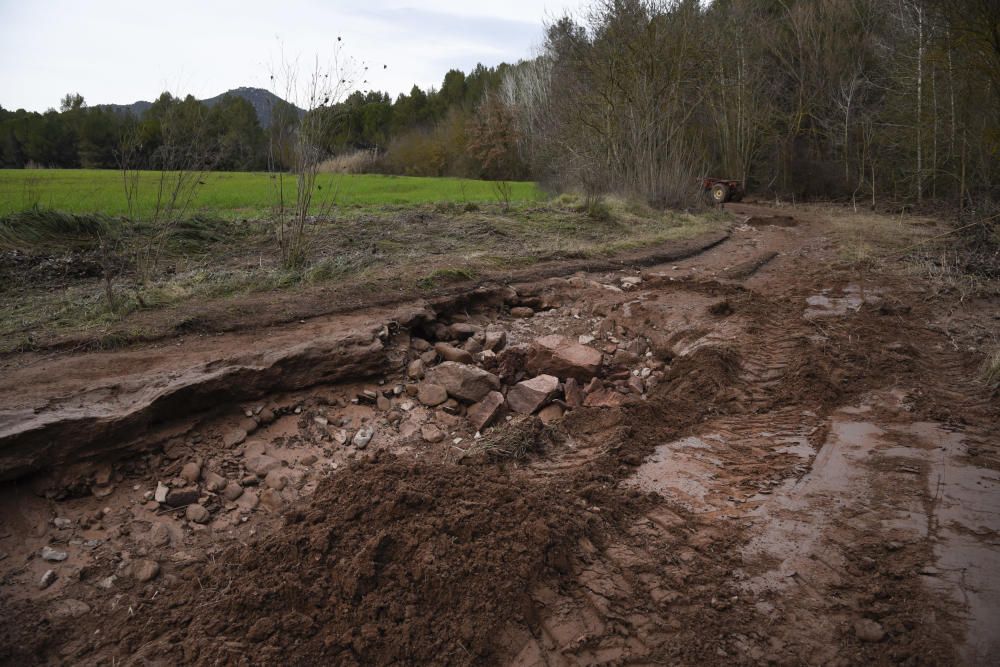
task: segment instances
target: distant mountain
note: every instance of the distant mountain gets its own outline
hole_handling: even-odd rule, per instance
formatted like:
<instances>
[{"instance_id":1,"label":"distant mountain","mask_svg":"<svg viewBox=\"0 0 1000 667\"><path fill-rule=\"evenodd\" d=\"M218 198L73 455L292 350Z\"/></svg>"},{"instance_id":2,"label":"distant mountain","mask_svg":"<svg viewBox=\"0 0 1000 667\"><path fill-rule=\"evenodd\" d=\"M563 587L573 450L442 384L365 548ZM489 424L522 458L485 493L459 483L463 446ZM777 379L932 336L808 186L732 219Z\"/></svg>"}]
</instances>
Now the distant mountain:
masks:
<instances>
[{"instance_id":1,"label":"distant mountain","mask_svg":"<svg viewBox=\"0 0 1000 667\"><path fill-rule=\"evenodd\" d=\"M262 127L268 127L270 123L273 109L276 104L285 100L265 89L249 87L239 87L213 97L200 101L210 107L221 101L227 94L239 97L249 102L255 110L259 121ZM152 103L148 101L138 101L131 104L107 104L98 106L120 113L129 113L138 117L151 107ZM295 107L300 116L304 115L304 110Z\"/></svg>"}]
</instances>

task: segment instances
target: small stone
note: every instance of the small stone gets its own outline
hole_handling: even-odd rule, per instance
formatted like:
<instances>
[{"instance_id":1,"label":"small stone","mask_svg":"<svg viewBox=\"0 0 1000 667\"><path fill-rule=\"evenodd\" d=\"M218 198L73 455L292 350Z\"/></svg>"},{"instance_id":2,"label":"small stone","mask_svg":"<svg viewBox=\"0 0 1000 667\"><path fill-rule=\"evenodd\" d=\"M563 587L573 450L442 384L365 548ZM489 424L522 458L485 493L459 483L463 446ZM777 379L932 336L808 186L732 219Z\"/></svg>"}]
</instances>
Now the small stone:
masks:
<instances>
[{"instance_id":1,"label":"small stone","mask_svg":"<svg viewBox=\"0 0 1000 667\"><path fill-rule=\"evenodd\" d=\"M578 339L579 344L584 345L589 345L597 339L591 335L580 335Z\"/></svg>"},{"instance_id":2,"label":"small stone","mask_svg":"<svg viewBox=\"0 0 1000 667\"><path fill-rule=\"evenodd\" d=\"M171 535L167 526L164 523L158 522L152 525L146 539L150 546L157 547L163 547L169 545L171 541Z\"/></svg>"},{"instance_id":3,"label":"small stone","mask_svg":"<svg viewBox=\"0 0 1000 667\"><path fill-rule=\"evenodd\" d=\"M473 338L468 338L465 342L462 347L462 349L474 355L483 351L483 347L480 342Z\"/></svg>"},{"instance_id":4,"label":"small stone","mask_svg":"<svg viewBox=\"0 0 1000 667\"><path fill-rule=\"evenodd\" d=\"M53 524L56 528L61 529L66 529L72 527L73 523L70 519L59 517L53 519Z\"/></svg>"},{"instance_id":5,"label":"small stone","mask_svg":"<svg viewBox=\"0 0 1000 667\"><path fill-rule=\"evenodd\" d=\"M856 635L861 641L874 643L882 640L885 634L881 625L877 622L870 619L859 619L854 622L854 631Z\"/></svg>"},{"instance_id":6,"label":"small stone","mask_svg":"<svg viewBox=\"0 0 1000 667\"><path fill-rule=\"evenodd\" d=\"M499 330L501 331L486 331L483 346L485 350L497 352L504 348L507 342L507 335L505 331Z\"/></svg>"},{"instance_id":7,"label":"small stone","mask_svg":"<svg viewBox=\"0 0 1000 667\"><path fill-rule=\"evenodd\" d=\"M564 384L564 394L567 405L572 408L577 408L582 406L584 401L584 396L580 385L575 378L568 378Z\"/></svg>"},{"instance_id":8,"label":"small stone","mask_svg":"<svg viewBox=\"0 0 1000 667\"><path fill-rule=\"evenodd\" d=\"M279 492L273 489L265 489L260 496L260 501L265 507L273 512L279 512L284 509L285 503Z\"/></svg>"},{"instance_id":9,"label":"small stone","mask_svg":"<svg viewBox=\"0 0 1000 667\"><path fill-rule=\"evenodd\" d=\"M637 376L633 375L628 378L627 385L630 391L636 394L641 394L645 391L645 386L643 380Z\"/></svg>"},{"instance_id":10,"label":"small stone","mask_svg":"<svg viewBox=\"0 0 1000 667\"><path fill-rule=\"evenodd\" d=\"M207 490L213 492L220 492L227 486L228 480L224 477L214 472L210 471L204 474L204 485Z\"/></svg>"},{"instance_id":11,"label":"small stone","mask_svg":"<svg viewBox=\"0 0 1000 667\"><path fill-rule=\"evenodd\" d=\"M259 476L264 476L271 470L279 466L281 462L274 458L264 453L259 455L246 457L244 461L244 465L247 470Z\"/></svg>"},{"instance_id":12,"label":"small stone","mask_svg":"<svg viewBox=\"0 0 1000 667\"><path fill-rule=\"evenodd\" d=\"M407 368L407 378L418 381L424 378L425 371L425 365L422 359L418 358L410 362Z\"/></svg>"},{"instance_id":13,"label":"small stone","mask_svg":"<svg viewBox=\"0 0 1000 667\"><path fill-rule=\"evenodd\" d=\"M533 317L535 313L533 309L529 307L520 306L518 307L514 307L510 309L510 315L515 318L519 318L524 319Z\"/></svg>"},{"instance_id":14,"label":"small stone","mask_svg":"<svg viewBox=\"0 0 1000 667\"><path fill-rule=\"evenodd\" d=\"M269 408L265 408L259 413L258 418L260 425L267 425L273 422L277 418L273 410Z\"/></svg>"},{"instance_id":15,"label":"small stone","mask_svg":"<svg viewBox=\"0 0 1000 667\"><path fill-rule=\"evenodd\" d=\"M313 417L313 421L317 424L324 427L328 426L329 422L328 417L321 415L317 415Z\"/></svg>"},{"instance_id":16,"label":"small stone","mask_svg":"<svg viewBox=\"0 0 1000 667\"><path fill-rule=\"evenodd\" d=\"M210 517L210 513L206 508L199 504L190 504L185 511L185 515L188 520L195 523L202 524L207 523Z\"/></svg>"},{"instance_id":17,"label":"small stone","mask_svg":"<svg viewBox=\"0 0 1000 667\"><path fill-rule=\"evenodd\" d=\"M624 286L626 285L634 287L642 283L642 278L638 276L626 276L621 278L620 282Z\"/></svg>"},{"instance_id":18,"label":"small stone","mask_svg":"<svg viewBox=\"0 0 1000 667\"><path fill-rule=\"evenodd\" d=\"M422 439L426 442L431 443L438 443L444 440L446 434L434 424L423 424L420 429Z\"/></svg>"},{"instance_id":19,"label":"small stone","mask_svg":"<svg viewBox=\"0 0 1000 667\"><path fill-rule=\"evenodd\" d=\"M375 431L370 427L363 427L354 435L353 442L354 446L360 449L364 449L369 444L373 437Z\"/></svg>"},{"instance_id":20,"label":"small stone","mask_svg":"<svg viewBox=\"0 0 1000 667\"><path fill-rule=\"evenodd\" d=\"M504 395L497 391L491 391L485 398L469 407L466 415L475 431L481 431L495 420L505 402Z\"/></svg>"},{"instance_id":21,"label":"small stone","mask_svg":"<svg viewBox=\"0 0 1000 667\"><path fill-rule=\"evenodd\" d=\"M452 335L459 340L464 340L471 337L480 331L481 331L480 327L464 322L461 322L450 325L449 329Z\"/></svg>"},{"instance_id":22,"label":"small stone","mask_svg":"<svg viewBox=\"0 0 1000 667\"><path fill-rule=\"evenodd\" d=\"M112 483L108 485L93 485L91 488L91 492L95 497L99 498L103 498L109 496L114 491L115 487Z\"/></svg>"},{"instance_id":23,"label":"small stone","mask_svg":"<svg viewBox=\"0 0 1000 667\"><path fill-rule=\"evenodd\" d=\"M448 398L448 392L442 386L425 382L419 385L417 397L420 402L430 407L435 407L445 402Z\"/></svg>"},{"instance_id":24,"label":"small stone","mask_svg":"<svg viewBox=\"0 0 1000 667\"><path fill-rule=\"evenodd\" d=\"M417 337L412 337L410 342L410 346L415 350L419 352L425 352L431 349L431 346L429 342L421 338Z\"/></svg>"},{"instance_id":25,"label":"small stone","mask_svg":"<svg viewBox=\"0 0 1000 667\"><path fill-rule=\"evenodd\" d=\"M226 432L223 436L223 445L230 448L237 446L246 440L248 433L242 429L233 429Z\"/></svg>"},{"instance_id":26,"label":"small stone","mask_svg":"<svg viewBox=\"0 0 1000 667\"><path fill-rule=\"evenodd\" d=\"M529 380L522 381L510 389L507 395L507 402L512 411L522 414L532 414L552 398L559 389L559 380L555 376L543 374Z\"/></svg>"},{"instance_id":27,"label":"small stone","mask_svg":"<svg viewBox=\"0 0 1000 667\"><path fill-rule=\"evenodd\" d=\"M538 417L545 424L550 424L562 418L564 414L564 410L562 406L556 403L553 403L539 410Z\"/></svg>"},{"instance_id":28,"label":"small stone","mask_svg":"<svg viewBox=\"0 0 1000 667\"><path fill-rule=\"evenodd\" d=\"M434 347L435 352L443 359L448 362L454 362L466 364L472 364L473 360L472 353L462 349L458 348L446 343L436 343Z\"/></svg>"},{"instance_id":29,"label":"small stone","mask_svg":"<svg viewBox=\"0 0 1000 667\"><path fill-rule=\"evenodd\" d=\"M270 471L265 478L264 481L265 486L280 491L287 486L288 482L287 470L283 468L277 468Z\"/></svg>"},{"instance_id":30,"label":"small stone","mask_svg":"<svg viewBox=\"0 0 1000 667\"><path fill-rule=\"evenodd\" d=\"M340 428L334 435L334 440L337 444L344 445L348 442L348 434L346 430Z\"/></svg>"},{"instance_id":31,"label":"small stone","mask_svg":"<svg viewBox=\"0 0 1000 667\"><path fill-rule=\"evenodd\" d=\"M42 547L40 554L42 559L49 562L60 562L66 560L68 556L67 552L56 550L49 546Z\"/></svg>"},{"instance_id":32,"label":"small stone","mask_svg":"<svg viewBox=\"0 0 1000 667\"><path fill-rule=\"evenodd\" d=\"M143 559L135 562L132 568L133 575L137 581L144 583L153 579L160 574L160 566L156 561Z\"/></svg>"},{"instance_id":33,"label":"small stone","mask_svg":"<svg viewBox=\"0 0 1000 667\"><path fill-rule=\"evenodd\" d=\"M383 412L388 412L391 408L391 401L385 396L380 394L376 400L376 405L377 409Z\"/></svg>"},{"instance_id":34,"label":"small stone","mask_svg":"<svg viewBox=\"0 0 1000 667\"><path fill-rule=\"evenodd\" d=\"M317 459L317 456L313 454L308 454L299 460L303 465L310 466L316 463Z\"/></svg>"},{"instance_id":35,"label":"small stone","mask_svg":"<svg viewBox=\"0 0 1000 667\"><path fill-rule=\"evenodd\" d=\"M167 495L170 491L170 487L162 482L156 482L156 491L153 492L153 500L159 503L163 503L167 502Z\"/></svg>"},{"instance_id":36,"label":"small stone","mask_svg":"<svg viewBox=\"0 0 1000 667\"><path fill-rule=\"evenodd\" d=\"M45 571L41 578L39 582L39 588L44 590L54 583L57 578L57 575L55 571L51 569Z\"/></svg>"},{"instance_id":37,"label":"small stone","mask_svg":"<svg viewBox=\"0 0 1000 667\"><path fill-rule=\"evenodd\" d=\"M248 489L235 501L238 507L245 512L251 511L257 507L259 503L259 495L254 489Z\"/></svg>"},{"instance_id":38,"label":"small stone","mask_svg":"<svg viewBox=\"0 0 1000 667\"><path fill-rule=\"evenodd\" d=\"M244 492L243 487L235 482L229 482L223 490L223 497L228 501L233 502L242 496Z\"/></svg>"},{"instance_id":39,"label":"small stone","mask_svg":"<svg viewBox=\"0 0 1000 667\"><path fill-rule=\"evenodd\" d=\"M201 474L201 466L196 462L189 462L183 466L180 472L180 477L190 484L193 484L197 482Z\"/></svg>"},{"instance_id":40,"label":"small stone","mask_svg":"<svg viewBox=\"0 0 1000 667\"><path fill-rule=\"evenodd\" d=\"M178 489L171 489L166 498L165 504L171 507L178 508L196 503L200 497L200 493L198 487L186 487Z\"/></svg>"}]
</instances>

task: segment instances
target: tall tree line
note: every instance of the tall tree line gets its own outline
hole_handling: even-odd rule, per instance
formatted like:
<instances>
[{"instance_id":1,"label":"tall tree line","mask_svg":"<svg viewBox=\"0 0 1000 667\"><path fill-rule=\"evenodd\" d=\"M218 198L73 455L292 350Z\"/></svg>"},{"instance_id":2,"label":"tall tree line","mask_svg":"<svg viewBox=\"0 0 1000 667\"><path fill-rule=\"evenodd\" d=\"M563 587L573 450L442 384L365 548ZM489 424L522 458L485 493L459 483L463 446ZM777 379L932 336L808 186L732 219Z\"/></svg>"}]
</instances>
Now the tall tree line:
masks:
<instances>
[{"instance_id":1,"label":"tall tree line","mask_svg":"<svg viewBox=\"0 0 1000 667\"><path fill-rule=\"evenodd\" d=\"M220 170L254 170L267 168L271 157L278 166L290 164L291 156L268 155L274 145L288 146L291 142L274 140L295 131L302 119L301 111L281 102L272 110L270 127L262 127L251 103L230 94L210 107L190 96L180 98L165 92L139 117L98 106L89 108L79 93L64 97L59 108L41 113L0 109L0 168L49 167L119 168L125 142L131 164L155 169L166 166L165 146L200 144L199 150L212 152L211 167ZM417 86L393 99L385 92L354 92L339 104L315 109L312 113L328 114L332 117L322 124L327 129L320 148L330 155L356 150L368 150L382 154L394 147L400 158L382 162L382 169L404 173L452 173L458 170L466 150L465 127L475 113L484 91L498 85L508 65L492 68L479 65L468 74L456 69L447 72L440 88L424 90ZM430 156L412 147L426 143L436 137Z\"/></svg>"},{"instance_id":2,"label":"tall tree line","mask_svg":"<svg viewBox=\"0 0 1000 667\"><path fill-rule=\"evenodd\" d=\"M903 201L937 199L961 202L997 196L1000 185L1000 4L994 0L714 0L598 0L583 22L566 16L548 27L542 56L508 69L495 96L515 120L512 141L535 176L555 183L599 191L623 191L666 202L678 202L690 196L699 176L714 175L743 179L755 190L796 197L890 198Z\"/></svg>"}]
</instances>

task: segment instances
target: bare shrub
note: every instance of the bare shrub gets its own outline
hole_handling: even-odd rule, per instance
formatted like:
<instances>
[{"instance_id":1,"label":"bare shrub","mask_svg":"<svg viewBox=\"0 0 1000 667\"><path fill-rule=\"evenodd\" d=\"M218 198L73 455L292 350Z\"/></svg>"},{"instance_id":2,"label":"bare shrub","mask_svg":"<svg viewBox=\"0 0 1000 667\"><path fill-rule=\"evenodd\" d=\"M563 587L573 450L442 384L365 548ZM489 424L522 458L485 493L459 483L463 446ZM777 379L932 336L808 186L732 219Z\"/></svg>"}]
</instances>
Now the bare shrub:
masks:
<instances>
[{"instance_id":1,"label":"bare shrub","mask_svg":"<svg viewBox=\"0 0 1000 667\"><path fill-rule=\"evenodd\" d=\"M377 162L377 154L370 150L359 150L351 153L346 153L329 158L320 163L317 168L320 173L363 174L372 172Z\"/></svg>"},{"instance_id":2,"label":"bare shrub","mask_svg":"<svg viewBox=\"0 0 1000 667\"><path fill-rule=\"evenodd\" d=\"M337 193L329 190L323 192L317 181L320 165L328 156L323 149L324 138L337 120L335 107L354 88L356 66L352 60L342 60L339 44L331 63L323 66L317 57L308 73L301 77L298 62L284 60L270 76L282 98L305 111L300 119L289 117L282 119L283 129L270 133L268 166L272 176L274 230L283 266L287 269L301 268L307 262L308 246L308 224L311 215L327 216L335 204Z\"/></svg>"}]
</instances>

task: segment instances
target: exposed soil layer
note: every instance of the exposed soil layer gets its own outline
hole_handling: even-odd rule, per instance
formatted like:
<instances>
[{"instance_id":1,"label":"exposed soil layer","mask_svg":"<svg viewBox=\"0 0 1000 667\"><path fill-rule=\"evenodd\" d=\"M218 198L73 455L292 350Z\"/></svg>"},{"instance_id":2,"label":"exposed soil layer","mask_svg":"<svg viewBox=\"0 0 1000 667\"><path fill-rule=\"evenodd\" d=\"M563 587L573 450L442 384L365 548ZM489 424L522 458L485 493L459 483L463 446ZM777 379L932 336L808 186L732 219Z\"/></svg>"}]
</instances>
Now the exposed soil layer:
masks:
<instances>
[{"instance_id":1,"label":"exposed soil layer","mask_svg":"<svg viewBox=\"0 0 1000 667\"><path fill-rule=\"evenodd\" d=\"M994 631L1000 624L998 398L974 379L981 355L967 351L953 318L917 284L839 266L821 221L796 216L790 224L738 224L727 241L699 255L638 271L590 272L307 322L299 326L206 339L195 348L99 353L36 360L13 371L24 390L3 386L8 481L0 489L0 602L13 622L0 626L0 660L10 664L762 664L995 664L1000 657ZM975 303L964 316L988 322L1000 314L998 303ZM775 216L770 209L741 205L736 221Z\"/></svg>"}]
</instances>

